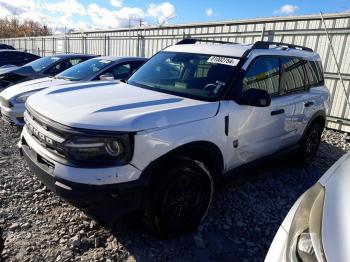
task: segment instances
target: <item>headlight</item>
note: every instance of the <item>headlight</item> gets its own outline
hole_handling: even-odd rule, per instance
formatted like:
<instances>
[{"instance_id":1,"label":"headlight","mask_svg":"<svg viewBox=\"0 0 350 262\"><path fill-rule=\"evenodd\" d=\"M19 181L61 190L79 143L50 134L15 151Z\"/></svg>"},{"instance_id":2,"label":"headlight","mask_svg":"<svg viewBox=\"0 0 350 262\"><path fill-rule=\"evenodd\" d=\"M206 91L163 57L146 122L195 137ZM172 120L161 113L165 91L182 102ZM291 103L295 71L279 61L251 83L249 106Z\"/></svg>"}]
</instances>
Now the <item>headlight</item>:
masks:
<instances>
[{"instance_id":1,"label":"headlight","mask_svg":"<svg viewBox=\"0 0 350 262\"><path fill-rule=\"evenodd\" d=\"M31 91L33 92L28 92L20 95L15 98L15 101L18 103L25 103L29 96L30 96L37 92L38 91Z\"/></svg>"},{"instance_id":2,"label":"headlight","mask_svg":"<svg viewBox=\"0 0 350 262\"><path fill-rule=\"evenodd\" d=\"M131 159L132 155L132 138L128 135L121 135L113 137L94 137L76 136L70 139L64 144L62 149L65 151L68 158L74 161L79 161L88 162L92 164L110 163L113 164L124 164L128 163Z\"/></svg>"},{"instance_id":3,"label":"headlight","mask_svg":"<svg viewBox=\"0 0 350 262\"><path fill-rule=\"evenodd\" d=\"M317 183L306 192L294 216L291 226L288 238L286 254L287 261L294 262L321 262L326 261L322 245L322 237L321 233L322 227L322 218L324 201L325 191L324 187L321 184Z\"/></svg>"}]
</instances>

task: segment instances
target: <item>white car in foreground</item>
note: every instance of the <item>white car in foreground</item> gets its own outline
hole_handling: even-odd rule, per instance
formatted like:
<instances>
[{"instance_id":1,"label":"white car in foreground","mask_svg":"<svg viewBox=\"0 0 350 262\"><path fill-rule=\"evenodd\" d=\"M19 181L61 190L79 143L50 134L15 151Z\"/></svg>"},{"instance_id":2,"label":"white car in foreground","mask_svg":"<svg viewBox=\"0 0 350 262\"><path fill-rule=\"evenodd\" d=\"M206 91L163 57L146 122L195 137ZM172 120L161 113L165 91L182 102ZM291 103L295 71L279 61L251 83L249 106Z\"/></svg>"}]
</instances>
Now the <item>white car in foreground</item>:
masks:
<instances>
[{"instance_id":1,"label":"white car in foreground","mask_svg":"<svg viewBox=\"0 0 350 262\"><path fill-rule=\"evenodd\" d=\"M308 48L281 43L259 42L249 45L221 42L213 42L191 39L184 39L176 45L166 48L154 56L134 73L127 82L116 85L105 84L97 86L78 84L44 90L30 97L26 103L25 124L19 145L23 155L32 170L47 187L68 201L94 215L110 221L128 211L141 211L152 231L164 238L171 237L193 230L204 218L209 208L214 190L214 180L222 178L231 171L282 151L299 150L300 163L309 164L317 152L328 106L329 92L325 85L319 55Z\"/></svg>"},{"instance_id":2,"label":"white car in foreground","mask_svg":"<svg viewBox=\"0 0 350 262\"><path fill-rule=\"evenodd\" d=\"M319 181L299 198L289 212L279 229L272 243L265 260L267 262L298 261L302 262L317 261L321 262L326 261L343 262L350 261L350 250L349 246L350 224L350 152L339 160L327 171Z\"/></svg>"}]
</instances>

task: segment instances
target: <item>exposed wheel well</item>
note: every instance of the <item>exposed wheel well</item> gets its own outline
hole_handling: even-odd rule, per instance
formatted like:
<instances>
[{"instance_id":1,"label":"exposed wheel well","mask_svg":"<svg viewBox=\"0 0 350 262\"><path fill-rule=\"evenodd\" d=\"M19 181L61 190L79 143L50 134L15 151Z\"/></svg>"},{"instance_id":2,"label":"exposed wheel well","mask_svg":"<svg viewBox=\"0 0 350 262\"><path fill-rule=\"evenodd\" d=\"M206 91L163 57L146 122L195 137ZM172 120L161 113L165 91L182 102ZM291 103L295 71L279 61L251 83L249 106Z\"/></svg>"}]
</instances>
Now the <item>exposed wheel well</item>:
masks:
<instances>
[{"instance_id":1,"label":"exposed wheel well","mask_svg":"<svg viewBox=\"0 0 350 262\"><path fill-rule=\"evenodd\" d=\"M167 164L172 164L168 162L175 157L181 156L186 157L203 162L209 170L214 178L222 173L224 169L224 163L223 156L221 151L214 143L205 141L199 141L183 145L169 152L163 156L153 162L144 170L143 175L150 175L155 170Z\"/></svg>"}]
</instances>

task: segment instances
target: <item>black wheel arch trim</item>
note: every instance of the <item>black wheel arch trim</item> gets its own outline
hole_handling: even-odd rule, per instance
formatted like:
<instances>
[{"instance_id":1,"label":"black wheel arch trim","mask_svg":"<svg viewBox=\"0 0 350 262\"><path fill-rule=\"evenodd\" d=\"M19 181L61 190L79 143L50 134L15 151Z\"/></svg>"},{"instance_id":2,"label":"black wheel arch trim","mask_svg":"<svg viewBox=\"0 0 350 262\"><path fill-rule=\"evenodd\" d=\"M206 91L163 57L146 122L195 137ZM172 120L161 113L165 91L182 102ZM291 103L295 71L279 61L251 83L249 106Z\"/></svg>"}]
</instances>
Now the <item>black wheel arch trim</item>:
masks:
<instances>
[{"instance_id":1,"label":"black wheel arch trim","mask_svg":"<svg viewBox=\"0 0 350 262\"><path fill-rule=\"evenodd\" d=\"M316 112L312 117L308 123L303 133L301 141L302 140L304 139L307 132L313 123L315 123L316 120L320 118L323 118L325 124L326 122L326 113L324 110L320 110Z\"/></svg>"}]
</instances>

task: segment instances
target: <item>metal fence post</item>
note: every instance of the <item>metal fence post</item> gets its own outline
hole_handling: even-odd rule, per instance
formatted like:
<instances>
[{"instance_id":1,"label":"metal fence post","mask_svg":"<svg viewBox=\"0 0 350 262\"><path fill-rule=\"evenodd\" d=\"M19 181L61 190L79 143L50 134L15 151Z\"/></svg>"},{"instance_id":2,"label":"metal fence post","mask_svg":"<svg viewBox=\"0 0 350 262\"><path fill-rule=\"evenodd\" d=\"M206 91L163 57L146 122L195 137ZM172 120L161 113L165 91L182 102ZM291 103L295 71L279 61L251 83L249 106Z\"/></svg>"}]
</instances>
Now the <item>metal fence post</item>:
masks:
<instances>
[{"instance_id":1,"label":"metal fence post","mask_svg":"<svg viewBox=\"0 0 350 262\"><path fill-rule=\"evenodd\" d=\"M140 56L139 55L140 51L139 53L140 45L140 34L137 34L137 38L136 49L136 56Z\"/></svg>"},{"instance_id":2,"label":"metal fence post","mask_svg":"<svg viewBox=\"0 0 350 262\"><path fill-rule=\"evenodd\" d=\"M104 56L108 55L107 54L107 36L105 33L104 38Z\"/></svg>"},{"instance_id":3,"label":"metal fence post","mask_svg":"<svg viewBox=\"0 0 350 262\"><path fill-rule=\"evenodd\" d=\"M84 39L84 53L87 54L88 52L88 44L87 37L85 34Z\"/></svg>"},{"instance_id":4,"label":"metal fence post","mask_svg":"<svg viewBox=\"0 0 350 262\"><path fill-rule=\"evenodd\" d=\"M107 51L109 52L107 54L109 57L110 53L110 45L111 47L110 42L110 37L108 34L107 39L107 43L108 47Z\"/></svg>"},{"instance_id":5,"label":"metal fence post","mask_svg":"<svg viewBox=\"0 0 350 262\"><path fill-rule=\"evenodd\" d=\"M44 57L46 55L45 46L45 38L40 39L42 40L42 56Z\"/></svg>"}]
</instances>

